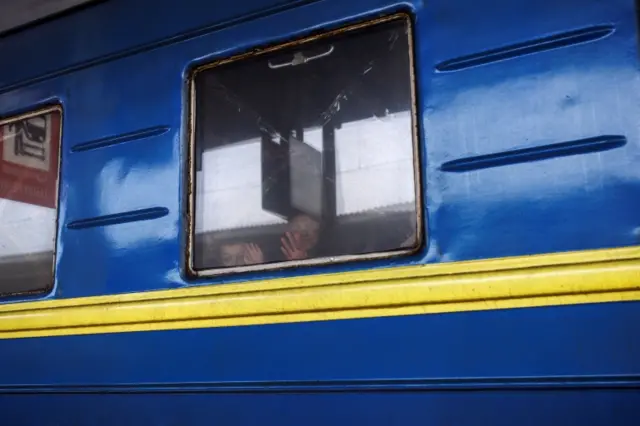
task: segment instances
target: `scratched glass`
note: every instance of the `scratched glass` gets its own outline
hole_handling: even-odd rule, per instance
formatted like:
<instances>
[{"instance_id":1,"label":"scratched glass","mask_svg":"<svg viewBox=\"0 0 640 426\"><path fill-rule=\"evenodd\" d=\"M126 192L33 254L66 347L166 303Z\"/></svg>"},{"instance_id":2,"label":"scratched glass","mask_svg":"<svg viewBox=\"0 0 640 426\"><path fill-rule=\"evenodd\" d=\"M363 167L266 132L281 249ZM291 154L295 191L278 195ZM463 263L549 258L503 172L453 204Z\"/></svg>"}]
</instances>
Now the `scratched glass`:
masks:
<instances>
[{"instance_id":1,"label":"scratched glass","mask_svg":"<svg viewBox=\"0 0 640 426\"><path fill-rule=\"evenodd\" d=\"M194 153L195 174L193 264L196 271L235 268L259 269L259 265L286 266L286 262L307 263L337 262L366 257L386 256L411 252L420 245L416 174L416 145L413 122L410 35L407 20L398 19L335 34L264 54L247 57L198 71L194 79L195 108Z\"/></svg>"},{"instance_id":2,"label":"scratched glass","mask_svg":"<svg viewBox=\"0 0 640 426\"><path fill-rule=\"evenodd\" d=\"M0 295L34 292L45 290L53 284L53 278L58 177L58 160L60 136L60 114L58 109L25 116L0 122Z\"/></svg>"}]
</instances>

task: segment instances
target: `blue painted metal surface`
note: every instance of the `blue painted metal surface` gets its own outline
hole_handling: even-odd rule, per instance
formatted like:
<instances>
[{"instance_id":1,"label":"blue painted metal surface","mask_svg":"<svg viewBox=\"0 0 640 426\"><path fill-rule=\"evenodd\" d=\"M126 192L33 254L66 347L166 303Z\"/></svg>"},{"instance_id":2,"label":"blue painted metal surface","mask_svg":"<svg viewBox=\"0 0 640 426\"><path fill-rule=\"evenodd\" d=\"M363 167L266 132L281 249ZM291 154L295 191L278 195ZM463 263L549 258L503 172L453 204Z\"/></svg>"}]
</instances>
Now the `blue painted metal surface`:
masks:
<instances>
[{"instance_id":1,"label":"blue painted metal surface","mask_svg":"<svg viewBox=\"0 0 640 426\"><path fill-rule=\"evenodd\" d=\"M58 252L55 291L46 297L61 298L135 292L232 281L233 277L192 281L182 277L186 75L195 64L385 12L408 10L415 16L418 99L429 246L410 259L256 274L251 279L412 263L439 262L636 245L640 223L640 136L637 121L640 116L637 35L633 0L482 0L444 0L395 2L390 0L310 1L259 0L236 2L113 0L0 40L0 55L17 61L0 72L0 117L58 100L64 109ZM640 342L633 326L640 320L640 304L630 303L235 328L0 341L1 381L0 407L13 425L62 424L72 416L80 424L233 424L496 424L636 424L640 418ZM573 151L540 161L534 156L560 143L612 136L624 142L603 150ZM485 155L504 159L480 170L448 170L446 164ZM506 161L513 151L530 153L526 162ZM75 400L66 397L73 392L86 393ZM272 386L275 393L263 396L265 386Z\"/></svg>"},{"instance_id":2,"label":"blue painted metal surface","mask_svg":"<svg viewBox=\"0 0 640 426\"><path fill-rule=\"evenodd\" d=\"M410 259L253 275L251 279L402 263L438 262L634 245L638 242L639 174L633 163L639 156L636 32L633 1L627 0L608 2L567 0L557 3L486 1L481 6L473 2L394 3L384 0L302 2L244 2L238 6L193 4L178 7L169 1L153 6L163 26L123 13L129 6L115 0L0 41L0 50L21 60L0 74L0 113L6 114L58 99L64 107L63 153L56 297L87 296L177 287L192 284L181 275L185 115L185 79L189 69L198 63L394 10L409 10L415 15L417 74L425 173L426 212L429 236L428 249ZM445 166L474 156L495 155L501 158L522 150L533 150L535 157L478 170L451 173ZM625 143L590 152L579 149L537 162L535 152L566 143L609 137L625 138ZM84 32L88 28L110 28L115 22L139 28L126 38L118 31ZM167 214L136 223L126 219L149 209L166 209ZM110 226L75 227L79 223L106 217ZM40 44L29 40L40 36L48 41L47 55ZM209 283L235 279L229 277L197 282ZM34 47L27 55L24 45Z\"/></svg>"},{"instance_id":3,"label":"blue painted metal surface","mask_svg":"<svg viewBox=\"0 0 640 426\"><path fill-rule=\"evenodd\" d=\"M226 425L272 424L295 425L304 420L304 424L402 424L509 425L516 424L633 425L639 421L640 341L633 326L612 328L611 324L626 325L640 321L640 303L515 310L215 329L28 339L2 343L2 349L11 348L12 368L0 371L2 411L12 413L12 425L58 424L77 419L77 424L103 425L148 423L162 425L222 423Z\"/></svg>"}]
</instances>

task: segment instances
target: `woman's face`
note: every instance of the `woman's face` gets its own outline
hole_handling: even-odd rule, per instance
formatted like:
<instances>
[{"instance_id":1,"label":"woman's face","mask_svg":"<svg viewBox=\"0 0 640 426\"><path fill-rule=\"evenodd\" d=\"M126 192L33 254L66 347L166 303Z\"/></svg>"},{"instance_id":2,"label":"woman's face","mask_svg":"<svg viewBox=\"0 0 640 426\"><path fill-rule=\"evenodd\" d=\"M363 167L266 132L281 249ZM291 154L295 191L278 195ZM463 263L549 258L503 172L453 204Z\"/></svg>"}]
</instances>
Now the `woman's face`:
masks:
<instances>
[{"instance_id":1,"label":"woman's face","mask_svg":"<svg viewBox=\"0 0 640 426\"><path fill-rule=\"evenodd\" d=\"M306 215L297 215L289 224L289 231L297 235L301 245L300 249L307 251L315 247L318 242L320 225L317 221Z\"/></svg>"}]
</instances>

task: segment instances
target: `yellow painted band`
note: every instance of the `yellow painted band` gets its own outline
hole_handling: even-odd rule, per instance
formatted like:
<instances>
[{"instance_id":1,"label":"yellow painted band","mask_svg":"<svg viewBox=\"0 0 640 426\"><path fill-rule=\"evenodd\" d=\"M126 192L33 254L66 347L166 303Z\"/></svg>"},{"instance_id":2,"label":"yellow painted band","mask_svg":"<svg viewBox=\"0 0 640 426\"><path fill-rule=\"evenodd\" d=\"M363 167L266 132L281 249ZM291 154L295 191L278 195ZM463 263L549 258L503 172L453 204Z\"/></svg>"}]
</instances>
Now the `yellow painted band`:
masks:
<instances>
[{"instance_id":1,"label":"yellow painted band","mask_svg":"<svg viewBox=\"0 0 640 426\"><path fill-rule=\"evenodd\" d=\"M68 335L215 327L408 315L528 307L640 300L640 247L626 248L476 261L379 269L236 284L194 287L141 293L9 304L0 306L0 339Z\"/></svg>"}]
</instances>

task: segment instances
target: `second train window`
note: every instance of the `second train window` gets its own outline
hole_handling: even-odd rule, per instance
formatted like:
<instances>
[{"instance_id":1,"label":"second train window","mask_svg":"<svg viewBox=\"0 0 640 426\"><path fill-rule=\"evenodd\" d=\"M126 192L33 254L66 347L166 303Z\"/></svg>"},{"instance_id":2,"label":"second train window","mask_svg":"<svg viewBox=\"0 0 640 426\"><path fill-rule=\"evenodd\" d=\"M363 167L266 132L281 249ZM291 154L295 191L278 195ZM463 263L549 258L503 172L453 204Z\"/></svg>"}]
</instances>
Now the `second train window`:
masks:
<instances>
[{"instance_id":1,"label":"second train window","mask_svg":"<svg viewBox=\"0 0 640 426\"><path fill-rule=\"evenodd\" d=\"M0 295L42 292L52 287L54 279L56 222L57 216L57 196L59 176L59 160L61 129L61 108L51 107L1 121L0 126Z\"/></svg>"},{"instance_id":2,"label":"second train window","mask_svg":"<svg viewBox=\"0 0 640 426\"><path fill-rule=\"evenodd\" d=\"M359 256L378 256L412 251L420 245L419 191L412 88L410 21L403 16L340 31L330 35L289 44L284 48L222 62L197 70L193 81L194 113L194 221L192 247L194 269L214 271L230 267L283 266L283 262L311 263L346 260Z\"/></svg>"}]
</instances>

